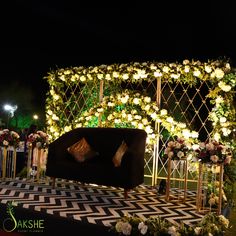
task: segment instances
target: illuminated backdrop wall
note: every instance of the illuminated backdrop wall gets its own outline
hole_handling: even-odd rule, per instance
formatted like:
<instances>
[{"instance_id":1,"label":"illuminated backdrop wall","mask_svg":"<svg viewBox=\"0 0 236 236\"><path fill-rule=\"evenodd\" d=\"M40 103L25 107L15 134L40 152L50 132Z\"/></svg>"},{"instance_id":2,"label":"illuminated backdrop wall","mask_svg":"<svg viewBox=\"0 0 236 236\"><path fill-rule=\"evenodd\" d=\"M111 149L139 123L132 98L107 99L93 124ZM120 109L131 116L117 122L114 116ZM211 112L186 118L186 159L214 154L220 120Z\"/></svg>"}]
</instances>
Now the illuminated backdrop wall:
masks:
<instances>
[{"instance_id":1,"label":"illuminated backdrop wall","mask_svg":"<svg viewBox=\"0 0 236 236\"><path fill-rule=\"evenodd\" d=\"M46 78L50 86L46 101L46 112L47 130L51 141L74 128L79 127L134 127L144 129L148 132L148 143L145 161L145 177L151 177L153 185L157 178L166 176L166 163L160 158L163 154L167 142L177 136L192 140L197 139L204 141L209 138L214 138L235 148L235 108L233 102L235 93L236 75L233 71L228 61L220 60L204 62L184 60L183 63L150 62L106 65L83 67L64 68L49 72Z\"/></svg>"}]
</instances>

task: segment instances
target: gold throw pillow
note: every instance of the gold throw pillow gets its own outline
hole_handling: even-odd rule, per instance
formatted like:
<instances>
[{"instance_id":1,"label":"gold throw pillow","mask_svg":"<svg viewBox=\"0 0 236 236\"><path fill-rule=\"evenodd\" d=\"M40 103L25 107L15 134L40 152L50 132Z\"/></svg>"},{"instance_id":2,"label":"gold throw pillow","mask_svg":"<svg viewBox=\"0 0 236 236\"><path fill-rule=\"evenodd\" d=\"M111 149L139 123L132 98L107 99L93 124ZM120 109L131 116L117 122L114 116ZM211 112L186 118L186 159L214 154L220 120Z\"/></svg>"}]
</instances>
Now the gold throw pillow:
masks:
<instances>
[{"instance_id":1,"label":"gold throw pillow","mask_svg":"<svg viewBox=\"0 0 236 236\"><path fill-rule=\"evenodd\" d=\"M79 140L79 141L75 143L71 146L67 148L67 151L74 157L76 161L81 162L83 162L92 158L96 156L98 153L94 151L88 143L85 138L83 138Z\"/></svg>"},{"instance_id":2,"label":"gold throw pillow","mask_svg":"<svg viewBox=\"0 0 236 236\"><path fill-rule=\"evenodd\" d=\"M115 167L119 167L121 164L121 163L123 156L128 148L127 143L126 145L125 141L122 141L121 145L120 145L115 154L112 160Z\"/></svg>"}]
</instances>

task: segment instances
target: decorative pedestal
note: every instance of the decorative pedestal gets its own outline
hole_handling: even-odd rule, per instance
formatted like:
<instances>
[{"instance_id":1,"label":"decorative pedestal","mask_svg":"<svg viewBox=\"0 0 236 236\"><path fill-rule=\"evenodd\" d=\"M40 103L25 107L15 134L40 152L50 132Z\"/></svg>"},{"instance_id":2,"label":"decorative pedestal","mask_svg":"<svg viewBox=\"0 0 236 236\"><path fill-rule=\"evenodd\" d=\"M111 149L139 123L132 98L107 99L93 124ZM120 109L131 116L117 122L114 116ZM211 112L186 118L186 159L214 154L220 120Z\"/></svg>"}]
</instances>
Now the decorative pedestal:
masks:
<instances>
[{"instance_id":1,"label":"decorative pedestal","mask_svg":"<svg viewBox=\"0 0 236 236\"><path fill-rule=\"evenodd\" d=\"M16 149L17 148L8 146L9 147L4 146L1 151L2 151L1 170L1 178L5 179L6 178L15 178L16 174Z\"/></svg>"},{"instance_id":2,"label":"decorative pedestal","mask_svg":"<svg viewBox=\"0 0 236 236\"><path fill-rule=\"evenodd\" d=\"M47 158L47 150L44 150L40 148L35 147L34 150L31 145L29 148L29 150L27 164L27 178L30 179L32 174L34 180L35 174L36 171L36 181L39 182L42 176L42 169L45 168L46 162L45 158ZM36 170L37 167L37 172Z\"/></svg>"},{"instance_id":3,"label":"decorative pedestal","mask_svg":"<svg viewBox=\"0 0 236 236\"><path fill-rule=\"evenodd\" d=\"M185 202L187 197L187 186L188 172L187 159L185 158L180 159L182 160L171 160L171 158L168 158L167 178L166 189L166 201L175 200L177 200ZM173 190L177 191L176 192L175 194L172 190L172 195L171 193L172 183L177 183L177 186L173 186Z\"/></svg>"},{"instance_id":4,"label":"decorative pedestal","mask_svg":"<svg viewBox=\"0 0 236 236\"><path fill-rule=\"evenodd\" d=\"M197 186L197 190L196 207L198 213L204 211L210 211L211 213L212 209L211 204L208 203L210 207L206 207L207 201L207 192L206 188L210 181L209 182L207 171L207 164L199 163L199 173ZM214 182L211 184L215 184L217 180L218 182L219 180L219 186L216 187L219 189L217 198L217 202L218 204L216 209L216 213L220 216L222 208L223 186L223 181L224 165L222 164L214 164L216 165L212 165L209 167L216 168L214 169L219 168L219 173L212 173L212 176L214 176L214 178L211 177L211 182ZM203 176L207 175L207 177Z\"/></svg>"}]
</instances>

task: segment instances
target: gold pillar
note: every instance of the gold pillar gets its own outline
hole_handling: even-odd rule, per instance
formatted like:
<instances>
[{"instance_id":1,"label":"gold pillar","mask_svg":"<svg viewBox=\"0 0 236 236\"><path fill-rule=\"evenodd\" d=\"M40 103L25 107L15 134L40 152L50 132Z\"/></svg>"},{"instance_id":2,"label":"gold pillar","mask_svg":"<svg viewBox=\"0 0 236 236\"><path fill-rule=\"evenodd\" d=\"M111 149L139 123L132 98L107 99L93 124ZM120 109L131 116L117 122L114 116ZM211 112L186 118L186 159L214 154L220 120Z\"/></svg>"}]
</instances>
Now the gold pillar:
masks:
<instances>
[{"instance_id":1,"label":"gold pillar","mask_svg":"<svg viewBox=\"0 0 236 236\"><path fill-rule=\"evenodd\" d=\"M42 149L41 148L37 148L37 152L38 150L37 155L37 174L36 179L37 177L37 182L39 182L41 169L41 151Z\"/></svg>"},{"instance_id":2,"label":"gold pillar","mask_svg":"<svg viewBox=\"0 0 236 236\"><path fill-rule=\"evenodd\" d=\"M157 122L155 124L155 130L156 130L158 135L157 138L155 146L154 144L154 149L153 166L153 171L152 184L153 186L157 184L158 170L159 152L159 148L160 128L160 124L161 123ZM157 80L156 100L156 103L159 109L160 109L161 105L161 80L160 76Z\"/></svg>"}]
</instances>

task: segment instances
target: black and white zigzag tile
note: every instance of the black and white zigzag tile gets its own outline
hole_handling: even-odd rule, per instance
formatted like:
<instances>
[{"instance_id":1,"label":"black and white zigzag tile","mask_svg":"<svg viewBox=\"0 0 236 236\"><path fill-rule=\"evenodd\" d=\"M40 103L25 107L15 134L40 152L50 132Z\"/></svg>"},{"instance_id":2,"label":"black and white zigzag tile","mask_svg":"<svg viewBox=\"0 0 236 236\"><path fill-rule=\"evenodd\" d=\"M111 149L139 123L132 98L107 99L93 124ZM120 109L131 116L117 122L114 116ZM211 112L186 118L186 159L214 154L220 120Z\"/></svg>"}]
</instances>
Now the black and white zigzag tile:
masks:
<instances>
[{"instance_id":1,"label":"black and white zigzag tile","mask_svg":"<svg viewBox=\"0 0 236 236\"><path fill-rule=\"evenodd\" d=\"M188 199L185 203L175 202L166 202L163 196L157 196L156 190L149 186L139 186L129 193L129 198L124 199L123 193L123 189L111 187L91 185L82 185L76 182L63 180L58 180L55 190L47 183L41 183L29 182L24 179L16 179L13 181L0 181L0 202L5 204L9 201L13 201L17 202L18 206L48 214L75 219L83 222L108 226L114 225L117 220L124 215L135 215L143 219L159 216L175 224L182 222L188 225L194 224L204 216L197 213L195 203L196 193L188 191Z\"/></svg>"}]
</instances>

